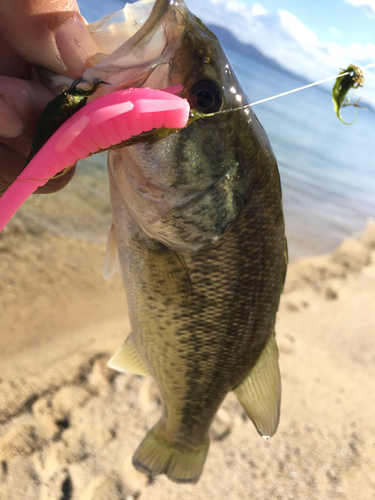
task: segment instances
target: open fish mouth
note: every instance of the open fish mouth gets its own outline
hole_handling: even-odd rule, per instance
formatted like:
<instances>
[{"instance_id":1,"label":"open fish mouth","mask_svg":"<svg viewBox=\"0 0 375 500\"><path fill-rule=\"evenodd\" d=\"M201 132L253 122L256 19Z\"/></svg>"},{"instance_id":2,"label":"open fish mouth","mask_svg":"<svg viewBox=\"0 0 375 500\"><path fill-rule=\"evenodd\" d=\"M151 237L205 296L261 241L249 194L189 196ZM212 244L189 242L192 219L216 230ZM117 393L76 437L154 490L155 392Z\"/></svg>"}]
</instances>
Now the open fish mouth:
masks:
<instances>
[{"instance_id":1,"label":"open fish mouth","mask_svg":"<svg viewBox=\"0 0 375 500\"><path fill-rule=\"evenodd\" d=\"M183 17L188 11L184 3L180 2L179 6L180 16L176 16L170 8L170 0L139 0L132 4L126 3L124 8L88 25L88 29L99 50L97 54L89 60L93 66L85 71L80 86L91 88L97 81L104 81L110 83L112 87L98 90L93 97L122 88L142 87L146 86L157 89L161 89L171 86L166 83L168 79L168 64L172 56L175 39L179 37L184 28L183 23ZM57 94L69 88L74 79L53 72L41 67L36 69L40 78L45 85ZM155 70L158 77L149 79L151 75Z\"/></svg>"},{"instance_id":2,"label":"open fish mouth","mask_svg":"<svg viewBox=\"0 0 375 500\"><path fill-rule=\"evenodd\" d=\"M182 84L183 89L178 95L189 99L192 108L205 113L213 113L226 108L232 109L248 103L227 61L223 59L222 50L206 41L215 37L200 20L189 11L183 0L172 2L168 0L140 0L134 4L126 4L123 9L88 26L91 35L99 49L94 66L85 71L84 80L91 86L98 81L104 81L111 84L113 88L99 88L95 96L112 91L119 88L148 87L161 90ZM228 94L227 99L223 99L223 91ZM216 39L216 46L220 45Z\"/></svg>"},{"instance_id":3,"label":"open fish mouth","mask_svg":"<svg viewBox=\"0 0 375 500\"><path fill-rule=\"evenodd\" d=\"M91 84L99 80L106 81L117 87L125 88L146 86L161 89L180 82L176 80L171 82L171 76L169 70L169 63L173 56L176 46L185 28L183 18L186 14L187 9L184 3L180 2L177 9L171 7L169 0L141 0L133 4L126 4L123 9L101 20L89 25L89 30L100 51L97 57L103 59L85 72L84 79Z\"/></svg>"}]
</instances>

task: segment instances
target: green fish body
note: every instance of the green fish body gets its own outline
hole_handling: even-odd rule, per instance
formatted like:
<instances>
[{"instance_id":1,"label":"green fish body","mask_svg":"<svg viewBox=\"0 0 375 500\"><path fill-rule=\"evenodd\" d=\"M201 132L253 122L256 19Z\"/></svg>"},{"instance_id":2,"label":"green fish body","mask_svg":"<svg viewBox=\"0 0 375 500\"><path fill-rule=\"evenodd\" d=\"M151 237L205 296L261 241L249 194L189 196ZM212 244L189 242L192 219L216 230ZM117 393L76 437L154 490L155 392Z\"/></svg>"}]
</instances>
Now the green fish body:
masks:
<instances>
[{"instance_id":1,"label":"green fish body","mask_svg":"<svg viewBox=\"0 0 375 500\"><path fill-rule=\"evenodd\" d=\"M287 256L280 182L277 165L266 133L251 110L241 108L247 100L215 35L190 13L182 1L158 0L149 19L138 34L138 42L147 39L162 25L166 27L168 44L163 52L169 54L168 75L170 85L181 83L193 109L205 113L234 110L197 120L181 131L159 140L149 138L143 143L109 152L109 169L114 228L110 246L117 246L128 301L132 333L108 364L114 368L154 377L160 391L164 409L159 422L150 430L133 457L133 463L140 470L152 476L164 473L175 482L195 482L199 479L209 446L209 427L227 392L233 391L263 437L270 437L278 426L280 400L280 381L275 333L275 319L286 271ZM145 87L150 76L154 87L160 66L146 67Z\"/></svg>"}]
</instances>

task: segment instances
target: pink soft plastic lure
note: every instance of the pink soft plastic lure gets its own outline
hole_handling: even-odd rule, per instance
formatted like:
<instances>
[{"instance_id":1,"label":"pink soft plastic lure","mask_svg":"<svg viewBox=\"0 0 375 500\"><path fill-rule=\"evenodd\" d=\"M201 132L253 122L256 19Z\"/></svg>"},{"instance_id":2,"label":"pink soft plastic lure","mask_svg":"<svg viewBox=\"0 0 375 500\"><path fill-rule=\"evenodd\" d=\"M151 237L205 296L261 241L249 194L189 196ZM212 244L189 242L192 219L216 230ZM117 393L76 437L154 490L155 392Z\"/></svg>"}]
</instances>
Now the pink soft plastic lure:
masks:
<instances>
[{"instance_id":1,"label":"pink soft plastic lure","mask_svg":"<svg viewBox=\"0 0 375 500\"><path fill-rule=\"evenodd\" d=\"M16 211L37 188L44 185L59 172L98 151L107 149L142 133L161 128L174 128L179 129L185 127L188 121L190 109L189 102L171 93L172 89L165 91L143 88L136 88L116 91L98 98L86 105L65 122L51 137L12 184L8 188L0 199L0 230L1 232Z\"/></svg>"}]
</instances>

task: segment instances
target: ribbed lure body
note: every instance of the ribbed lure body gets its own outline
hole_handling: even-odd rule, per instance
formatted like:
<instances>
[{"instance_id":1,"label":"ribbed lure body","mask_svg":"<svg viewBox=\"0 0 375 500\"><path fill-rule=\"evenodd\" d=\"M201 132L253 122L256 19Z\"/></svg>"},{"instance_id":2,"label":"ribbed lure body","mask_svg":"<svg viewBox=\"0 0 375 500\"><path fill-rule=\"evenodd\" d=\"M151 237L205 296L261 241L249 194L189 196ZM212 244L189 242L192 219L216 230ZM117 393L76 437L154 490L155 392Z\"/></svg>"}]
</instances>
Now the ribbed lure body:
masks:
<instances>
[{"instance_id":1,"label":"ribbed lure body","mask_svg":"<svg viewBox=\"0 0 375 500\"><path fill-rule=\"evenodd\" d=\"M42 186L59 172L92 154L109 149L147 132L164 127L173 129L177 129L185 126L188 120L190 108L188 102L168 92L149 89L129 89L116 91L98 98L83 106L61 124L57 130L50 136L46 138L47 142L35 148L33 155L26 167L13 183L0 198L0 232L18 208L38 187Z\"/></svg>"}]
</instances>

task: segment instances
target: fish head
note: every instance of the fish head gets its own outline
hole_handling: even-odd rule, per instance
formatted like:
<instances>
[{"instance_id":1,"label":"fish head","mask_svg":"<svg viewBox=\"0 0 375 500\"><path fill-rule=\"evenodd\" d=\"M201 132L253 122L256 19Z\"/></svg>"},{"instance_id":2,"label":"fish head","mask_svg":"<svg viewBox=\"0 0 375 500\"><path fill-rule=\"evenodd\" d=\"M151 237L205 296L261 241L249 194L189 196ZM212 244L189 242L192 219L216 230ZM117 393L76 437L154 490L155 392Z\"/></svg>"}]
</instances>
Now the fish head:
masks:
<instances>
[{"instance_id":1,"label":"fish head","mask_svg":"<svg viewBox=\"0 0 375 500\"><path fill-rule=\"evenodd\" d=\"M183 129L166 137L159 134L146 134L138 144L109 152L109 165L112 187L117 193L116 211L122 205L134 218L145 234L176 250L196 250L209 243L215 243L238 217L251 196L254 185L260 188L259 177L278 175L276 163L266 134L250 108L248 100L217 37L190 11L182 0L144 0L133 5L146 8L141 15L145 17L149 8L149 17L137 21L142 26L126 42L85 73L84 79L93 83L99 80L111 83L113 88L146 87L162 89L178 85L181 90L178 94L189 101L191 108L204 116ZM96 44L100 45L100 25L97 29ZM102 87L101 92L109 90Z\"/></svg>"}]
</instances>

